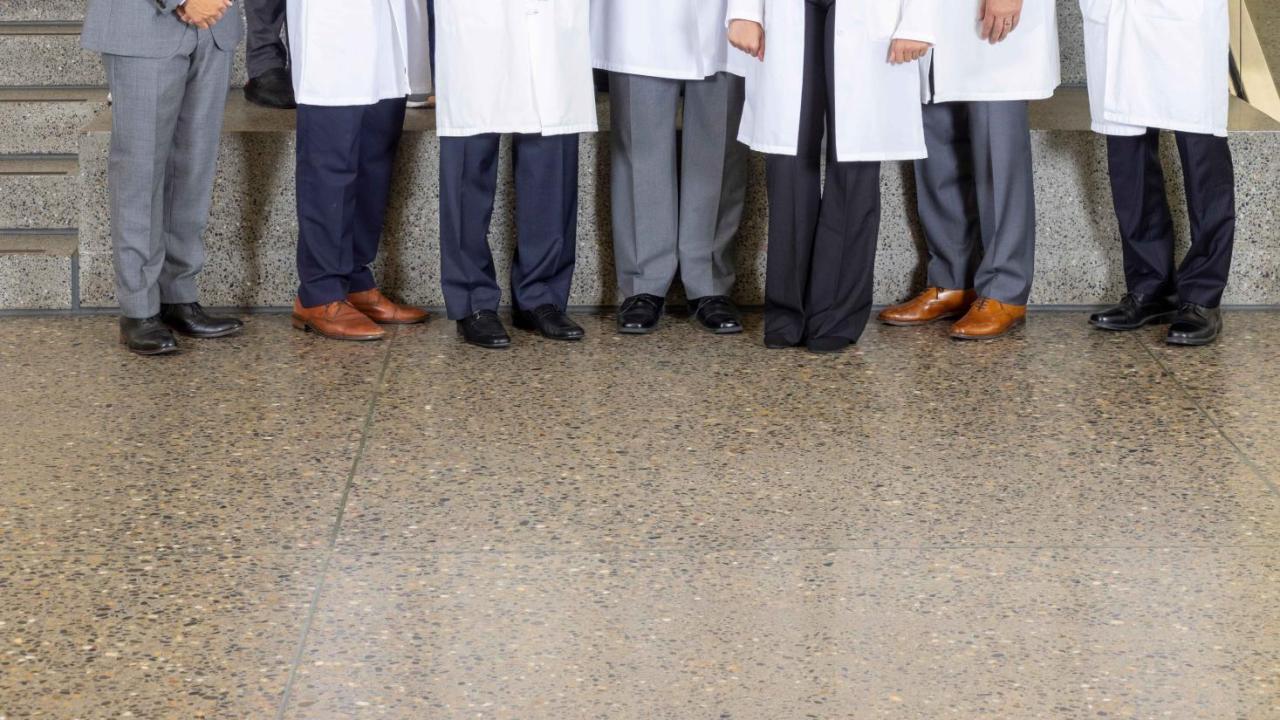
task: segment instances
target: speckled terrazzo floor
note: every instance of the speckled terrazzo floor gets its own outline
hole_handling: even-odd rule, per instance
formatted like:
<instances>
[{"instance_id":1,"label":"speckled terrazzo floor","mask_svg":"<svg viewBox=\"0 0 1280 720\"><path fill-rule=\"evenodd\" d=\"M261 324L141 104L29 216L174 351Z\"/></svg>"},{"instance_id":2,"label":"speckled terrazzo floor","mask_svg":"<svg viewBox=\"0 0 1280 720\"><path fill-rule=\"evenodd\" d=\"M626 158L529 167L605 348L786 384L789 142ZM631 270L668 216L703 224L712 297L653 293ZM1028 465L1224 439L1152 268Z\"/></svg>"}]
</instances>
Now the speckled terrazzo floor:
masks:
<instances>
[{"instance_id":1,"label":"speckled terrazzo floor","mask_svg":"<svg viewBox=\"0 0 1280 720\"><path fill-rule=\"evenodd\" d=\"M1042 313L1006 343L953 345L940 328L870 329L858 351L835 358L757 348L758 316L746 336L711 339L677 318L647 339L612 335L608 317L582 316L590 339L573 347L518 336L513 350L491 354L461 346L448 323L402 330L382 345L337 345L291 331L284 316L252 316L245 338L195 343L179 357L145 362L118 350L112 318L0 318L0 719L193 718L436 718L776 720L790 718L1176 718L1256 720L1280 719L1280 312L1232 312L1223 343L1197 352L1162 347L1157 329L1124 336L1089 331L1079 313Z\"/></svg>"}]
</instances>

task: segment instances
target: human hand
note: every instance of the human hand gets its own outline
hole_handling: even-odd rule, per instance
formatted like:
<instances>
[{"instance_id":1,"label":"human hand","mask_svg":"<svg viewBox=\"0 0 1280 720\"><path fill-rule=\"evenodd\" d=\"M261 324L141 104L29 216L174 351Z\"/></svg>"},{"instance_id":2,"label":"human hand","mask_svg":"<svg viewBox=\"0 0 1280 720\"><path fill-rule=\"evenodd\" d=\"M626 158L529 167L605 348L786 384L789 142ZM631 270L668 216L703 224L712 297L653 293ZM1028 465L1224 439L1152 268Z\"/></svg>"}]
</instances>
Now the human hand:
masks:
<instances>
[{"instance_id":1,"label":"human hand","mask_svg":"<svg viewBox=\"0 0 1280 720\"><path fill-rule=\"evenodd\" d=\"M730 22L728 30L728 38L733 47L763 62L765 55L765 34L764 29L758 22L747 20L739 20L735 19Z\"/></svg>"},{"instance_id":2,"label":"human hand","mask_svg":"<svg viewBox=\"0 0 1280 720\"><path fill-rule=\"evenodd\" d=\"M202 29L208 29L220 21L232 4L232 0L188 0L174 11L180 20L186 23Z\"/></svg>"},{"instance_id":3,"label":"human hand","mask_svg":"<svg viewBox=\"0 0 1280 720\"><path fill-rule=\"evenodd\" d=\"M889 54L889 63L896 65L904 64L916 61L923 57L931 47L931 43L907 39L894 39L891 44Z\"/></svg>"},{"instance_id":4,"label":"human hand","mask_svg":"<svg viewBox=\"0 0 1280 720\"><path fill-rule=\"evenodd\" d=\"M1023 4L1023 0L984 0L980 19L982 24L981 37L994 45L1003 41L1019 26Z\"/></svg>"}]
</instances>

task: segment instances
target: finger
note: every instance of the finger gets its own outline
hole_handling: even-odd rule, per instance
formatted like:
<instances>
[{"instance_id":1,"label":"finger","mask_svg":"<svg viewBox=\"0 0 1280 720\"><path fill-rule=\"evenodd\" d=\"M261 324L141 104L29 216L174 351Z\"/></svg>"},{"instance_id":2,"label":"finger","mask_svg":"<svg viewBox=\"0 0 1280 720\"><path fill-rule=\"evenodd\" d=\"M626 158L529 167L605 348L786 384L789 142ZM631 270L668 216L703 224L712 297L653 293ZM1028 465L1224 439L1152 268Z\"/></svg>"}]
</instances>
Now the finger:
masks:
<instances>
[{"instance_id":1,"label":"finger","mask_svg":"<svg viewBox=\"0 0 1280 720\"><path fill-rule=\"evenodd\" d=\"M762 62L765 60L766 36L763 34L761 34L759 40L757 59Z\"/></svg>"},{"instance_id":2,"label":"finger","mask_svg":"<svg viewBox=\"0 0 1280 720\"><path fill-rule=\"evenodd\" d=\"M992 36L997 20L993 13L987 13L982 20L981 38L989 41Z\"/></svg>"},{"instance_id":3,"label":"finger","mask_svg":"<svg viewBox=\"0 0 1280 720\"><path fill-rule=\"evenodd\" d=\"M1015 13L1013 17L1013 21L1009 31L1010 33L1014 31L1020 25L1021 17L1021 13Z\"/></svg>"}]
</instances>

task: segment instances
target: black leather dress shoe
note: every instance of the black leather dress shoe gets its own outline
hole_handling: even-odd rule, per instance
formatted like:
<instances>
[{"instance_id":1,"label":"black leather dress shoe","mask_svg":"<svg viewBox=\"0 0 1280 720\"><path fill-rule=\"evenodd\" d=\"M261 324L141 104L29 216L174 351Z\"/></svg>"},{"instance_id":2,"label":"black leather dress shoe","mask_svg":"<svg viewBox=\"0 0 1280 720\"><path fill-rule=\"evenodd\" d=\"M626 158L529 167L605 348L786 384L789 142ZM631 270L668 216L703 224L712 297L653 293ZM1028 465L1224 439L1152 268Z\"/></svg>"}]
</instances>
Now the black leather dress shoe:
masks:
<instances>
[{"instance_id":1,"label":"black leather dress shoe","mask_svg":"<svg viewBox=\"0 0 1280 720\"><path fill-rule=\"evenodd\" d=\"M727 296L708 296L689 301L689 307L691 314L700 327L715 334L737 334L743 331L739 310Z\"/></svg>"},{"instance_id":2,"label":"black leather dress shoe","mask_svg":"<svg viewBox=\"0 0 1280 720\"><path fill-rule=\"evenodd\" d=\"M231 317L210 316L198 303L188 303L184 304L162 304L159 317L162 322L175 332L186 336L205 339L225 337L242 332L244 325L241 320Z\"/></svg>"},{"instance_id":3,"label":"black leather dress shoe","mask_svg":"<svg viewBox=\"0 0 1280 720\"><path fill-rule=\"evenodd\" d=\"M1185 303L1179 306L1176 317L1171 324L1166 340L1167 344L1183 346L1201 346L1213 343L1219 336L1223 328L1223 319L1219 308L1210 308L1190 303Z\"/></svg>"},{"instance_id":4,"label":"black leather dress shoe","mask_svg":"<svg viewBox=\"0 0 1280 720\"><path fill-rule=\"evenodd\" d=\"M649 334L657 328L664 311L665 299L654 295L646 294L639 294L626 299L619 308L617 319L617 328L619 333L626 334Z\"/></svg>"},{"instance_id":5,"label":"black leather dress shoe","mask_svg":"<svg viewBox=\"0 0 1280 720\"><path fill-rule=\"evenodd\" d=\"M265 72L257 77L250 79L244 88L245 98L250 102L259 106L277 109L293 109L297 107L291 74L287 69L277 68Z\"/></svg>"},{"instance_id":6,"label":"black leather dress shoe","mask_svg":"<svg viewBox=\"0 0 1280 720\"><path fill-rule=\"evenodd\" d=\"M119 322L120 328L120 341L132 352L139 355L149 356L170 354L178 351L178 344L172 332L160 319L158 315L143 319L121 317Z\"/></svg>"},{"instance_id":7,"label":"black leather dress shoe","mask_svg":"<svg viewBox=\"0 0 1280 720\"><path fill-rule=\"evenodd\" d=\"M511 340L503 324L495 312L491 310L481 310L457 322L458 332L467 343L487 349L499 349L506 348L511 344Z\"/></svg>"},{"instance_id":8,"label":"black leather dress shoe","mask_svg":"<svg viewBox=\"0 0 1280 720\"><path fill-rule=\"evenodd\" d=\"M513 313L513 319L515 326L523 330L536 331L547 339L563 341L577 341L583 339L585 332L583 328L575 323L565 312L550 304L546 304L529 311L517 310Z\"/></svg>"},{"instance_id":9,"label":"black leather dress shoe","mask_svg":"<svg viewBox=\"0 0 1280 720\"><path fill-rule=\"evenodd\" d=\"M1089 322L1094 326L1101 329L1120 331L1136 330L1150 324L1162 324L1171 322L1178 311L1174 301L1168 298L1147 296L1131 293L1123 296L1119 304L1090 316Z\"/></svg>"}]
</instances>

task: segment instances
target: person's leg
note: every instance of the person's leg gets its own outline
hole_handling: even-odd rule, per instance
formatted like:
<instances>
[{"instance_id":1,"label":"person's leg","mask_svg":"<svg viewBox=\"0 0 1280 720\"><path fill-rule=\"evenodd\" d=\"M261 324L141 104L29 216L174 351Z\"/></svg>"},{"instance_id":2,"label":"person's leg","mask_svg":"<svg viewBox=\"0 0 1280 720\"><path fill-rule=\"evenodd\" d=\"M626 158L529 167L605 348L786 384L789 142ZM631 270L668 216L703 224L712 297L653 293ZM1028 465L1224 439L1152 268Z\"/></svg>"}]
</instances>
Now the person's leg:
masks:
<instances>
[{"instance_id":1,"label":"person's leg","mask_svg":"<svg viewBox=\"0 0 1280 720\"><path fill-rule=\"evenodd\" d=\"M165 259L158 283L162 304L192 303L197 300L196 278L202 268L205 256L203 235L208 221L233 53L218 49L209 32L201 32L186 81L185 93L174 136L174 151L170 154L166 172L165 215Z\"/></svg>"},{"instance_id":2,"label":"person's leg","mask_svg":"<svg viewBox=\"0 0 1280 720\"><path fill-rule=\"evenodd\" d=\"M735 279L735 271L732 247L740 225L745 203L748 151L737 139L744 99L743 79L727 73L721 73L705 80L686 83L685 92L679 209L679 255L680 273L688 299L730 295Z\"/></svg>"},{"instance_id":3,"label":"person's leg","mask_svg":"<svg viewBox=\"0 0 1280 720\"><path fill-rule=\"evenodd\" d=\"M677 172L676 137L681 81L613 73L610 80L612 104L611 161L612 222L615 262L619 292L624 299L643 293L665 298L677 268L678 210L680 190Z\"/></svg>"},{"instance_id":4,"label":"person's leg","mask_svg":"<svg viewBox=\"0 0 1280 720\"><path fill-rule=\"evenodd\" d=\"M143 319L159 314L161 297L158 283L165 261L167 174L178 122L183 106L196 32L190 30L180 53L172 58L156 59L103 55L108 82L113 99L108 178L111 212L111 226L118 301L124 318Z\"/></svg>"},{"instance_id":5,"label":"person's leg","mask_svg":"<svg viewBox=\"0 0 1280 720\"><path fill-rule=\"evenodd\" d=\"M376 259L384 227L387 208L390 197L397 150L403 129L405 114L405 99L389 99L370 107L363 117L360 131L358 173L352 231L353 244L352 267L348 276L348 293L364 292L378 286L369 265Z\"/></svg>"},{"instance_id":6,"label":"person's leg","mask_svg":"<svg viewBox=\"0 0 1280 720\"><path fill-rule=\"evenodd\" d=\"M814 238L821 204L821 152L827 102L825 71L825 29L828 10L824 3L805 0L806 14L803 77L797 156L768 155L766 165L769 218L765 310L765 340L769 346L792 346L804 342L806 315L806 298Z\"/></svg>"},{"instance_id":7,"label":"person's leg","mask_svg":"<svg viewBox=\"0 0 1280 720\"><path fill-rule=\"evenodd\" d=\"M442 286L449 320L460 320L482 310L496 310L501 302L501 295L488 242L488 235L496 191L500 137L490 134L468 137L441 137L440 142L440 239Z\"/></svg>"},{"instance_id":8,"label":"person's leg","mask_svg":"<svg viewBox=\"0 0 1280 720\"><path fill-rule=\"evenodd\" d=\"M1153 129L1141 136L1111 136L1107 138L1109 169L1114 206L1123 245L1124 268L1128 291L1145 298L1161 298L1173 295L1175 291L1174 246L1175 239L1172 216L1167 199L1164 176L1159 155L1160 135L1158 130Z\"/></svg>"},{"instance_id":9,"label":"person's leg","mask_svg":"<svg viewBox=\"0 0 1280 720\"><path fill-rule=\"evenodd\" d=\"M835 10L828 15L825 31L825 68L828 103L827 175L816 232L808 287L806 333L809 349L819 352L839 351L859 339L870 316L874 279L874 265L881 215L880 162L839 162L837 158L835 92Z\"/></svg>"},{"instance_id":10,"label":"person's leg","mask_svg":"<svg viewBox=\"0 0 1280 720\"><path fill-rule=\"evenodd\" d=\"M1006 102L977 102L969 104L970 135L972 143L975 190L980 221L983 256L975 274L974 285L979 296L1015 306L1025 306L1030 296L1033 278L1036 231L1034 181L1028 103L1024 101Z\"/></svg>"},{"instance_id":11,"label":"person's leg","mask_svg":"<svg viewBox=\"0 0 1280 720\"><path fill-rule=\"evenodd\" d=\"M567 308L576 256L579 162L579 135L552 135L516 135L513 146L518 242L516 255L512 262L511 277L513 304L517 310L532 310L548 304L562 311Z\"/></svg>"},{"instance_id":12,"label":"person's leg","mask_svg":"<svg viewBox=\"0 0 1280 720\"><path fill-rule=\"evenodd\" d=\"M1206 134L1177 133L1176 138L1181 157L1191 224L1192 244L1178 271L1177 290L1179 301L1211 308L1219 307L1229 279L1236 228L1235 187L1233 160L1228 139Z\"/></svg>"},{"instance_id":13,"label":"person's leg","mask_svg":"<svg viewBox=\"0 0 1280 720\"><path fill-rule=\"evenodd\" d=\"M282 32L286 17L286 0L245 0L243 8L246 18L246 64L249 78L257 78L269 71L287 68L289 58Z\"/></svg>"},{"instance_id":14,"label":"person's leg","mask_svg":"<svg viewBox=\"0 0 1280 720\"><path fill-rule=\"evenodd\" d=\"M918 213L929 252L927 285L947 290L964 290L972 288L981 240L973 173L974 155L970 136L969 103L955 102L925 105L923 109L924 127L928 158L915 161Z\"/></svg>"},{"instance_id":15,"label":"person's leg","mask_svg":"<svg viewBox=\"0 0 1280 720\"><path fill-rule=\"evenodd\" d=\"M296 185L299 232L297 259L300 284L298 298L304 309L346 300L349 277L354 264L353 247L362 124L370 106L336 107L300 105L297 114Z\"/></svg>"}]
</instances>

